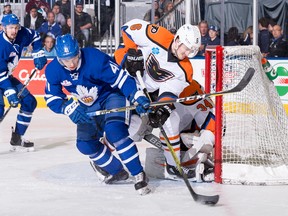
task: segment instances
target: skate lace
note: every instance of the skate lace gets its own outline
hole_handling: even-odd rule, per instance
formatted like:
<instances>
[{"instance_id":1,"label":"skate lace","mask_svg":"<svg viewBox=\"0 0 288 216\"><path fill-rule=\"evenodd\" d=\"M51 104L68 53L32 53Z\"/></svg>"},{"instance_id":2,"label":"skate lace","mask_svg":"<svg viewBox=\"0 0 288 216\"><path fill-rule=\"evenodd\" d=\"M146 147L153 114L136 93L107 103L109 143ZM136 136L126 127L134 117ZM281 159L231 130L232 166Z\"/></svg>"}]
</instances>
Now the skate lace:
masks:
<instances>
[{"instance_id":1,"label":"skate lace","mask_svg":"<svg viewBox=\"0 0 288 216\"><path fill-rule=\"evenodd\" d=\"M135 181L136 183L140 182L144 180L144 173L143 172L139 173L139 174L135 176Z\"/></svg>"},{"instance_id":2,"label":"skate lace","mask_svg":"<svg viewBox=\"0 0 288 216\"><path fill-rule=\"evenodd\" d=\"M185 167L181 167L183 172L186 174L190 174L188 173L193 172L194 169L192 169ZM178 168L177 169L178 171Z\"/></svg>"}]
</instances>

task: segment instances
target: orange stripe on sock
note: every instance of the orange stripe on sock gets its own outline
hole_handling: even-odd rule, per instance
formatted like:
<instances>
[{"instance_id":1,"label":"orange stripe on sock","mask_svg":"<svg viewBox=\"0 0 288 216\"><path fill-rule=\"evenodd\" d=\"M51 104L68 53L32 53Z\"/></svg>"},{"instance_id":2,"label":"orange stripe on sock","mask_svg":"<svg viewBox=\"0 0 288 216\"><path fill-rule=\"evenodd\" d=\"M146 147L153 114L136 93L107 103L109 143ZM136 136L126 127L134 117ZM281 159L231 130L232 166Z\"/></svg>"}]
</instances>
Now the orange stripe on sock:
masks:
<instances>
[{"instance_id":1,"label":"orange stripe on sock","mask_svg":"<svg viewBox=\"0 0 288 216\"><path fill-rule=\"evenodd\" d=\"M179 133L178 135L170 137L167 138L171 141L181 138L180 137ZM164 137L160 136L160 140L161 140L165 141Z\"/></svg>"}]
</instances>

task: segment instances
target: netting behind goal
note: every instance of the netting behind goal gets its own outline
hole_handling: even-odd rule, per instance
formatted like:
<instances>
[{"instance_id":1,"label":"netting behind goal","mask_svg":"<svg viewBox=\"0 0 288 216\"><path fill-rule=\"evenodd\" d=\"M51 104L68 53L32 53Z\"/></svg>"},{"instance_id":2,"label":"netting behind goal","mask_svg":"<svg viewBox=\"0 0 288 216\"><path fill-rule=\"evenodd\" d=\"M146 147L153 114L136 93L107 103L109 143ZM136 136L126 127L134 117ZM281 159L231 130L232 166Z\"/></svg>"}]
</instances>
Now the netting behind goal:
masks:
<instances>
[{"instance_id":1,"label":"netting behind goal","mask_svg":"<svg viewBox=\"0 0 288 216\"><path fill-rule=\"evenodd\" d=\"M288 184L288 118L274 85L267 77L262 68L261 61L261 54L257 46L247 46L225 47L218 46L217 48L211 48L206 50L206 77L205 85L206 91L212 92L230 89L237 85L249 67L255 68L255 73L252 79L245 89L238 93L224 95L215 99L216 109L215 107L216 125L215 164L215 181L220 183L265 185L274 184Z\"/></svg>"}]
</instances>

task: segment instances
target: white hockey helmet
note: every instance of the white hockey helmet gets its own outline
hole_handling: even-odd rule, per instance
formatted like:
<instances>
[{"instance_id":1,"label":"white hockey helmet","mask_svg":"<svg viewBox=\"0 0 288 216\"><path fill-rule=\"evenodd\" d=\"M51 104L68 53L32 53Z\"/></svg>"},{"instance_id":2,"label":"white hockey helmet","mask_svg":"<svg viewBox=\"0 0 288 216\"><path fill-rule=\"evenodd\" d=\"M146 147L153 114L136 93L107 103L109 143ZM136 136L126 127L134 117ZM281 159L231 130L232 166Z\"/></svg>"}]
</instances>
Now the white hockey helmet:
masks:
<instances>
[{"instance_id":1,"label":"white hockey helmet","mask_svg":"<svg viewBox=\"0 0 288 216\"><path fill-rule=\"evenodd\" d=\"M179 28L175 35L174 40L174 41L178 38L180 42L187 46L188 48L192 50L191 55L190 53L189 57L194 57L197 53L200 47L201 43L201 35L198 26L196 26L189 24L185 24Z\"/></svg>"}]
</instances>

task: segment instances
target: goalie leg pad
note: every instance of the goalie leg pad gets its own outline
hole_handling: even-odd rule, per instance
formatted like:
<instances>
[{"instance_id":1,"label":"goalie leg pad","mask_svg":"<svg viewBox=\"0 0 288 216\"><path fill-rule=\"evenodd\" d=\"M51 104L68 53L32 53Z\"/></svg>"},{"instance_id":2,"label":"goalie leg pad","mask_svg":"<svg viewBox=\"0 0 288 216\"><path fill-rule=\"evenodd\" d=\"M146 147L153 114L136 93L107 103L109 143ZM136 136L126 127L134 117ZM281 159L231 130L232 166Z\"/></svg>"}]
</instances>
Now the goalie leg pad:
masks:
<instances>
[{"instance_id":1,"label":"goalie leg pad","mask_svg":"<svg viewBox=\"0 0 288 216\"><path fill-rule=\"evenodd\" d=\"M145 170L145 171L148 177L163 179L165 178L165 170L166 170L165 166L166 162L165 161L165 157L163 153L163 150L156 148L146 148Z\"/></svg>"}]
</instances>

